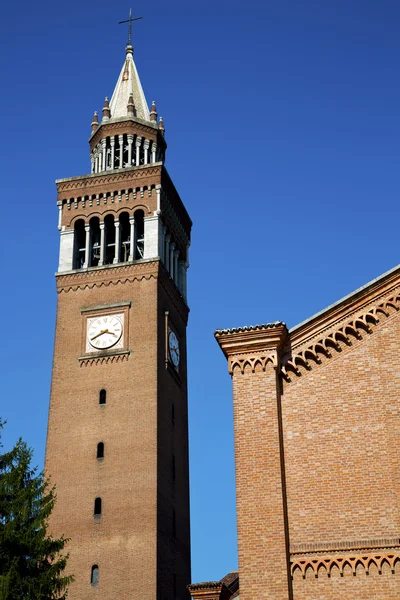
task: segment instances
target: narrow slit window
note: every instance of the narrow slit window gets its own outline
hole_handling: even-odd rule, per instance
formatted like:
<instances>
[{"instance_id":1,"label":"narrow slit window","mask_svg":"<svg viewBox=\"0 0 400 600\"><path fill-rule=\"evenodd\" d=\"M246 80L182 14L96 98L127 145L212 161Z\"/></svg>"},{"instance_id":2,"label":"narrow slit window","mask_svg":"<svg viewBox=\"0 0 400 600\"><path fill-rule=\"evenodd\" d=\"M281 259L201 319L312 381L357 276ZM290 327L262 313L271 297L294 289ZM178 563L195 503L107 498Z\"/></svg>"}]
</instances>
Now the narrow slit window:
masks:
<instances>
[{"instance_id":1,"label":"narrow slit window","mask_svg":"<svg viewBox=\"0 0 400 600\"><path fill-rule=\"evenodd\" d=\"M103 459L104 457L104 444L103 442L99 442L97 445L97 459Z\"/></svg>"},{"instance_id":2,"label":"narrow slit window","mask_svg":"<svg viewBox=\"0 0 400 600\"><path fill-rule=\"evenodd\" d=\"M98 496L95 500L94 505L94 516L101 516L102 512L102 499L99 497Z\"/></svg>"},{"instance_id":3,"label":"narrow slit window","mask_svg":"<svg viewBox=\"0 0 400 600\"><path fill-rule=\"evenodd\" d=\"M94 585L98 584L98 577L99 573L98 572L99 570L98 565L93 565L91 571L91 584Z\"/></svg>"},{"instance_id":4,"label":"narrow slit window","mask_svg":"<svg viewBox=\"0 0 400 600\"><path fill-rule=\"evenodd\" d=\"M100 391L99 398L99 404L102 405L106 404L106 391L107 390L103 389Z\"/></svg>"}]
</instances>

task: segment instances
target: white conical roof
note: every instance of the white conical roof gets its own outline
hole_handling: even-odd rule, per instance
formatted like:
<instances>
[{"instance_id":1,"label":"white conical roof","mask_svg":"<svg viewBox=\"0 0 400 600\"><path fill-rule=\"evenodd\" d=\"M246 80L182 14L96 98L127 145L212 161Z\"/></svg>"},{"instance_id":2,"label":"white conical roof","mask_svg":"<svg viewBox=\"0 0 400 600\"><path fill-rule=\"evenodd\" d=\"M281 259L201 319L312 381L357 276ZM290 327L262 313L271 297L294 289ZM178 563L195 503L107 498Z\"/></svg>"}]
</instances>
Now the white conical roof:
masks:
<instances>
[{"instance_id":1,"label":"white conical roof","mask_svg":"<svg viewBox=\"0 0 400 600\"><path fill-rule=\"evenodd\" d=\"M111 118L122 118L128 116L127 106L130 94L132 93L137 117L145 120L150 121L150 116L148 106L133 58L133 48L129 44L126 49L126 58L121 70L119 77L110 102Z\"/></svg>"}]
</instances>

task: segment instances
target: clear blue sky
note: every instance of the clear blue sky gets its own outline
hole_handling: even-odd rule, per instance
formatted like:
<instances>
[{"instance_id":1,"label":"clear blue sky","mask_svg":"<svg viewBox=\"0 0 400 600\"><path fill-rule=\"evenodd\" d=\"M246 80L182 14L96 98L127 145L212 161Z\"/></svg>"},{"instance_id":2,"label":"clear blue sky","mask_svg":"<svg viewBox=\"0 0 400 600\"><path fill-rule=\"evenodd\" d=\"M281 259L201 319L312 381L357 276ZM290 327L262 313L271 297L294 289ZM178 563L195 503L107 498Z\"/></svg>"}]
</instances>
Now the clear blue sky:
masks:
<instances>
[{"instance_id":1,"label":"clear blue sky","mask_svg":"<svg viewBox=\"0 0 400 600\"><path fill-rule=\"evenodd\" d=\"M148 101L156 100L159 113L164 117L168 144L167 167L194 221L189 282L189 370L193 580L216 579L237 566L231 385L225 360L213 338L214 329L282 320L290 327L399 263L400 3L395 0L265 0L197 2L154 0L133 5L134 12L145 18L134 26L135 57ZM55 179L89 172L88 138L93 110L101 110L104 96L111 94L123 61L126 31L116 23L128 16L129 2L49 2L6 2L2 8L0 28L1 91L0 104L1 132L0 157L2 218L1 251L1 339L2 391L0 414L9 421L4 439L8 447L21 434L35 450L35 462L43 466L56 304L54 273L57 267L58 241Z\"/></svg>"}]
</instances>

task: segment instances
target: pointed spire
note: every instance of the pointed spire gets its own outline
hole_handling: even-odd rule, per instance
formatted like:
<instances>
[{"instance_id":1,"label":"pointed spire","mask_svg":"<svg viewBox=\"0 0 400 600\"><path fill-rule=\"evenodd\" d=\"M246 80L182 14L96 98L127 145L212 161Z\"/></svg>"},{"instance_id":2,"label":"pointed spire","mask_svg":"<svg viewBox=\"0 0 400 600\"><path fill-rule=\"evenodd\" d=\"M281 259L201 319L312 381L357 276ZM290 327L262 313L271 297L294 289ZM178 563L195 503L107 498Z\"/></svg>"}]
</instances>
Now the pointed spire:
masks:
<instances>
[{"instance_id":1,"label":"pointed spire","mask_svg":"<svg viewBox=\"0 0 400 600\"><path fill-rule=\"evenodd\" d=\"M102 111L102 121L108 121L110 117L110 113L109 102L108 97L105 97L104 105Z\"/></svg>"},{"instance_id":2,"label":"pointed spire","mask_svg":"<svg viewBox=\"0 0 400 600\"><path fill-rule=\"evenodd\" d=\"M130 97L132 94L136 115L139 118L150 122L150 115L147 103L133 57L133 49L132 45L128 43L126 47L126 57L110 102L111 118L122 118L128 116L128 106Z\"/></svg>"},{"instance_id":3,"label":"pointed spire","mask_svg":"<svg viewBox=\"0 0 400 600\"><path fill-rule=\"evenodd\" d=\"M130 94L127 106L127 112L128 116L136 116L136 111L134 102L133 98L133 94Z\"/></svg>"},{"instance_id":4,"label":"pointed spire","mask_svg":"<svg viewBox=\"0 0 400 600\"><path fill-rule=\"evenodd\" d=\"M160 117L158 128L163 136L165 135L165 128L164 124L163 119L164 118Z\"/></svg>"},{"instance_id":5,"label":"pointed spire","mask_svg":"<svg viewBox=\"0 0 400 600\"><path fill-rule=\"evenodd\" d=\"M158 121L157 120L157 111L155 101L152 101L152 104L150 114L150 120L154 122Z\"/></svg>"},{"instance_id":6,"label":"pointed spire","mask_svg":"<svg viewBox=\"0 0 400 600\"><path fill-rule=\"evenodd\" d=\"M92 130L92 134L97 130L99 123L98 118L98 114L96 110L94 113L93 119L91 125Z\"/></svg>"}]
</instances>

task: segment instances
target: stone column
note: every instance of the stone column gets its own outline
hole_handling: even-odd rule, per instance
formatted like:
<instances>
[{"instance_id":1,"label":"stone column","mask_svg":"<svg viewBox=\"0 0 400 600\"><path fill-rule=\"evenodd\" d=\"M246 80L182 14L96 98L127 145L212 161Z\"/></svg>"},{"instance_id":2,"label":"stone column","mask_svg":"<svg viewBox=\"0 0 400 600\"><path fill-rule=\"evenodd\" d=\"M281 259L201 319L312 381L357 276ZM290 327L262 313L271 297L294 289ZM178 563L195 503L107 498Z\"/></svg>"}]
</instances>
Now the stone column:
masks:
<instances>
[{"instance_id":1,"label":"stone column","mask_svg":"<svg viewBox=\"0 0 400 600\"><path fill-rule=\"evenodd\" d=\"M161 186L162 185L158 184L154 187L156 187L157 201L157 207L156 211L158 215L159 214L161 213Z\"/></svg>"},{"instance_id":2,"label":"stone column","mask_svg":"<svg viewBox=\"0 0 400 600\"><path fill-rule=\"evenodd\" d=\"M115 264L119 263L120 253L120 222L116 219L114 223L115 227L115 254L113 262Z\"/></svg>"},{"instance_id":3,"label":"stone column","mask_svg":"<svg viewBox=\"0 0 400 600\"><path fill-rule=\"evenodd\" d=\"M140 164L140 149L142 141L142 138L138 136L136 139L136 166L139 166Z\"/></svg>"},{"instance_id":4,"label":"stone column","mask_svg":"<svg viewBox=\"0 0 400 600\"><path fill-rule=\"evenodd\" d=\"M152 148L152 163L154 163L156 162L156 158L157 144L154 142L153 141Z\"/></svg>"},{"instance_id":5,"label":"stone column","mask_svg":"<svg viewBox=\"0 0 400 600\"><path fill-rule=\"evenodd\" d=\"M90 264L90 258L89 254L90 250L90 225L86 224L88 225L85 225L85 235L86 233L85 242L85 258L83 266L83 268L87 268Z\"/></svg>"},{"instance_id":6,"label":"stone column","mask_svg":"<svg viewBox=\"0 0 400 600\"><path fill-rule=\"evenodd\" d=\"M58 222L58 230L61 231L62 227L62 202L63 201L59 200L57 202L58 209L59 207Z\"/></svg>"},{"instance_id":7,"label":"stone column","mask_svg":"<svg viewBox=\"0 0 400 600\"><path fill-rule=\"evenodd\" d=\"M100 222L100 256L98 265L101 266L104 264L105 248L105 226L104 222Z\"/></svg>"},{"instance_id":8,"label":"stone column","mask_svg":"<svg viewBox=\"0 0 400 600\"><path fill-rule=\"evenodd\" d=\"M102 170L105 171L106 169L106 139L102 139L101 141L102 151Z\"/></svg>"},{"instance_id":9,"label":"stone column","mask_svg":"<svg viewBox=\"0 0 400 600\"><path fill-rule=\"evenodd\" d=\"M128 166L131 167L132 165L132 146L134 137L132 134L128 134L127 136L128 144Z\"/></svg>"},{"instance_id":10,"label":"stone column","mask_svg":"<svg viewBox=\"0 0 400 600\"><path fill-rule=\"evenodd\" d=\"M165 249L164 254L165 258L164 262L166 270L169 271L169 267L170 261L169 262L170 254L170 236L171 235L167 234L165 236Z\"/></svg>"},{"instance_id":11,"label":"stone column","mask_svg":"<svg viewBox=\"0 0 400 600\"><path fill-rule=\"evenodd\" d=\"M115 168L115 136L111 136L110 140L111 154L111 162L110 166L112 170Z\"/></svg>"},{"instance_id":12,"label":"stone column","mask_svg":"<svg viewBox=\"0 0 400 600\"><path fill-rule=\"evenodd\" d=\"M130 227L130 249L128 261L133 261L135 256L135 248L136 244L135 235L135 222L134 217L130 217L129 219Z\"/></svg>"},{"instance_id":13,"label":"stone column","mask_svg":"<svg viewBox=\"0 0 400 600\"><path fill-rule=\"evenodd\" d=\"M147 165L149 161L149 154L150 140L146 139L145 138L143 146L144 148L144 164Z\"/></svg>"},{"instance_id":14,"label":"stone column","mask_svg":"<svg viewBox=\"0 0 400 600\"><path fill-rule=\"evenodd\" d=\"M123 168L123 135L119 135L118 137L119 143L120 156L119 157L119 168Z\"/></svg>"},{"instance_id":15,"label":"stone column","mask_svg":"<svg viewBox=\"0 0 400 600\"><path fill-rule=\"evenodd\" d=\"M171 278L174 279L174 258L175 244L172 242L171 241L169 248L169 255L170 253L169 262L169 270Z\"/></svg>"},{"instance_id":16,"label":"stone column","mask_svg":"<svg viewBox=\"0 0 400 600\"><path fill-rule=\"evenodd\" d=\"M97 151L98 163L98 172L101 172L102 170L102 161L101 146L99 143L96 147Z\"/></svg>"},{"instance_id":17,"label":"stone column","mask_svg":"<svg viewBox=\"0 0 400 600\"><path fill-rule=\"evenodd\" d=\"M93 152L94 160L94 173L97 173L98 171L98 161L97 148L95 148Z\"/></svg>"},{"instance_id":18,"label":"stone column","mask_svg":"<svg viewBox=\"0 0 400 600\"><path fill-rule=\"evenodd\" d=\"M94 153L92 153L90 154L91 166L91 173L94 173L95 171L95 162Z\"/></svg>"}]
</instances>

